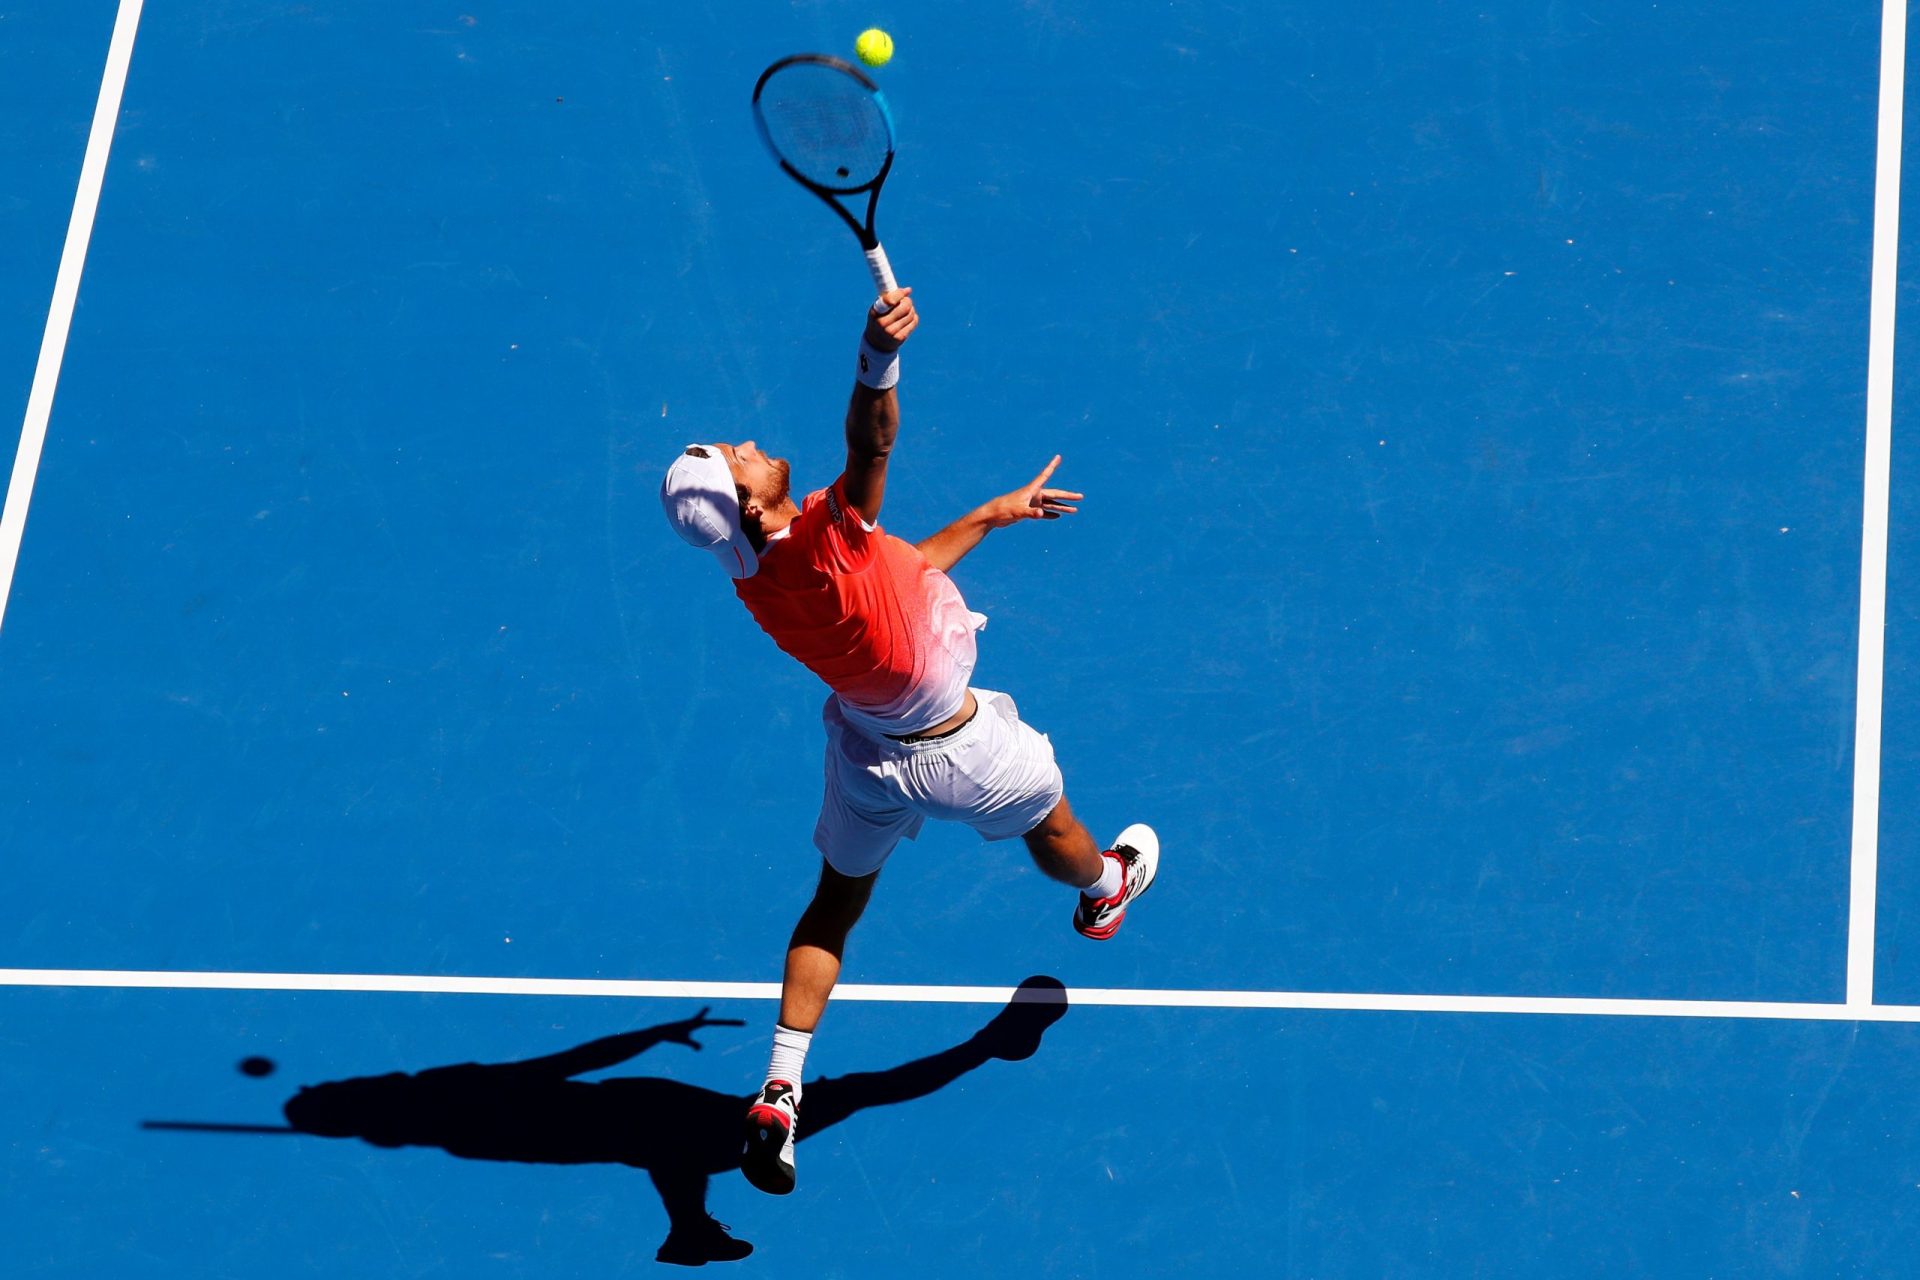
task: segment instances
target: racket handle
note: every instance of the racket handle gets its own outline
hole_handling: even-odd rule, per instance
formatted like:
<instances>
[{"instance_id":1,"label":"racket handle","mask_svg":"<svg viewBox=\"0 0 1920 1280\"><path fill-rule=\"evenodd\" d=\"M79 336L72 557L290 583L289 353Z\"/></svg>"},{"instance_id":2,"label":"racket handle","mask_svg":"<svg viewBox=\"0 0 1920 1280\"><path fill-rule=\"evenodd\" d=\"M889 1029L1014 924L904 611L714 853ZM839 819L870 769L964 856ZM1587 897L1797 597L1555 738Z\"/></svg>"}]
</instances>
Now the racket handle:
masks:
<instances>
[{"instance_id":1,"label":"racket handle","mask_svg":"<svg viewBox=\"0 0 1920 1280\"><path fill-rule=\"evenodd\" d=\"M897 288L897 283L884 248L876 243L873 248L865 251L865 257L878 294L883 294ZM891 308L878 307L875 309L883 312Z\"/></svg>"}]
</instances>

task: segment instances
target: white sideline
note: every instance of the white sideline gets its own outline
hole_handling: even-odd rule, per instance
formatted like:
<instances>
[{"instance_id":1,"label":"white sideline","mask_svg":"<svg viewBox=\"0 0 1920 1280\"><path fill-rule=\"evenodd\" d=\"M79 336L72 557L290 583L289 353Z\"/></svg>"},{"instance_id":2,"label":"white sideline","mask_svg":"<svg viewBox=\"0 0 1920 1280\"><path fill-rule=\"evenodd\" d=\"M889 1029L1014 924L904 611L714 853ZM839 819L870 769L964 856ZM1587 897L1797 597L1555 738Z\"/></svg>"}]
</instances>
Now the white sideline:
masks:
<instances>
[{"instance_id":1,"label":"white sideline","mask_svg":"<svg viewBox=\"0 0 1920 1280\"><path fill-rule=\"evenodd\" d=\"M121 0L112 37L28 402L14 464L0 517L0 626L3 622L67 341L129 66L143 0Z\"/></svg>"},{"instance_id":2,"label":"white sideline","mask_svg":"<svg viewBox=\"0 0 1920 1280\"><path fill-rule=\"evenodd\" d=\"M1906 0L1883 0L1871 284L1853 798L1847 955L1846 1003L1856 1009L1872 1006L1874 981L1885 610L1887 568L1894 353L1906 22Z\"/></svg>"},{"instance_id":3,"label":"white sideline","mask_svg":"<svg viewBox=\"0 0 1920 1280\"><path fill-rule=\"evenodd\" d=\"M1084 988L1068 990L1069 1004L1092 1006L1644 1017L1920 1023L1920 1005L1855 1006L1836 1003L1272 991ZM23 969L0 969L0 987L119 988L410 993L707 1000L776 1000L780 992L779 983L390 975ZM850 983L835 987L834 1000L916 1003L1004 1004L1014 997L1014 987L868 984Z\"/></svg>"}]
</instances>

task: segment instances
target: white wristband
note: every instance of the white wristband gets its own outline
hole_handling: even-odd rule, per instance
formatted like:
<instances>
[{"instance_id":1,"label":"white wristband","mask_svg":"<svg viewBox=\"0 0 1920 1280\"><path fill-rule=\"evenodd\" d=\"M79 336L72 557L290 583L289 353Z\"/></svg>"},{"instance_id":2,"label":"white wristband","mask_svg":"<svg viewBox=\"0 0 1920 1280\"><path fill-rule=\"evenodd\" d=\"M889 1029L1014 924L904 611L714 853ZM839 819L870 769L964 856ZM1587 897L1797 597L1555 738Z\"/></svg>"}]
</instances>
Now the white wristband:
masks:
<instances>
[{"instance_id":1,"label":"white wristband","mask_svg":"<svg viewBox=\"0 0 1920 1280\"><path fill-rule=\"evenodd\" d=\"M874 347L863 337L860 344L856 378L862 384L876 390L886 390L895 386L899 378L899 353L897 347L894 351L883 352Z\"/></svg>"}]
</instances>

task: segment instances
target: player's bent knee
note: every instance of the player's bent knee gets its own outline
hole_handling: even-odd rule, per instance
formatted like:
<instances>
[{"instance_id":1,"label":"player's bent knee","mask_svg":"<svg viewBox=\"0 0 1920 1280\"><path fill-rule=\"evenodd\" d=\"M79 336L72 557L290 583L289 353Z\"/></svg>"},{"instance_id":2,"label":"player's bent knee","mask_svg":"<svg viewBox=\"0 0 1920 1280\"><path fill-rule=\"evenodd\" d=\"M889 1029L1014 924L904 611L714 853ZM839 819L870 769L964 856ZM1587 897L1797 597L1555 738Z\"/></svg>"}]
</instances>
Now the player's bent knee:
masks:
<instances>
[{"instance_id":1,"label":"player's bent knee","mask_svg":"<svg viewBox=\"0 0 1920 1280\"><path fill-rule=\"evenodd\" d=\"M823 864L821 879L803 916L803 926L836 930L843 933L859 920L869 900L878 872L870 872L863 876L851 877L834 870L830 865Z\"/></svg>"}]
</instances>

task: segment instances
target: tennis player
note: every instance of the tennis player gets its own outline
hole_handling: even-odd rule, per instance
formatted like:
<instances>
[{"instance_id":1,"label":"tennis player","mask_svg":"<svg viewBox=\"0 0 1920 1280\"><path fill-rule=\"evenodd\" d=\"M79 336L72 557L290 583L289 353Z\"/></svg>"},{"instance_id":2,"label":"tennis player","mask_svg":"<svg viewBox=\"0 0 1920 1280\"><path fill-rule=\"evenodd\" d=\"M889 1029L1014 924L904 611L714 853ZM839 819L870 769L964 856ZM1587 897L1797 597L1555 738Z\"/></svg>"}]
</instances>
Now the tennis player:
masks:
<instances>
[{"instance_id":1,"label":"tennis player","mask_svg":"<svg viewBox=\"0 0 1920 1280\"><path fill-rule=\"evenodd\" d=\"M1020 836L1043 873L1080 891L1073 926L1087 938L1109 939L1157 873L1157 835L1145 824L1130 825L1104 850L1073 814L1049 740L1021 720L1012 697L969 684L976 662L975 632L987 619L969 609L946 573L993 529L1075 513L1082 494L1046 487L1058 456L1024 487L985 503L916 546L884 532L877 523L898 428L899 348L920 322L908 288L886 292L866 320L845 428L848 460L840 478L796 503L790 494L788 462L765 455L752 441L689 446L669 467L661 492L667 518L682 539L715 555L751 615L780 648L817 674L832 690L823 710L826 737L824 797L813 840L824 858L818 888L791 935L767 1080L748 1113L742 1171L761 1190L782 1195L794 1189L794 1147L805 1055L839 973L846 938L868 902L878 872L900 839L915 839L927 817L964 822L989 841Z\"/></svg>"}]
</instances>

